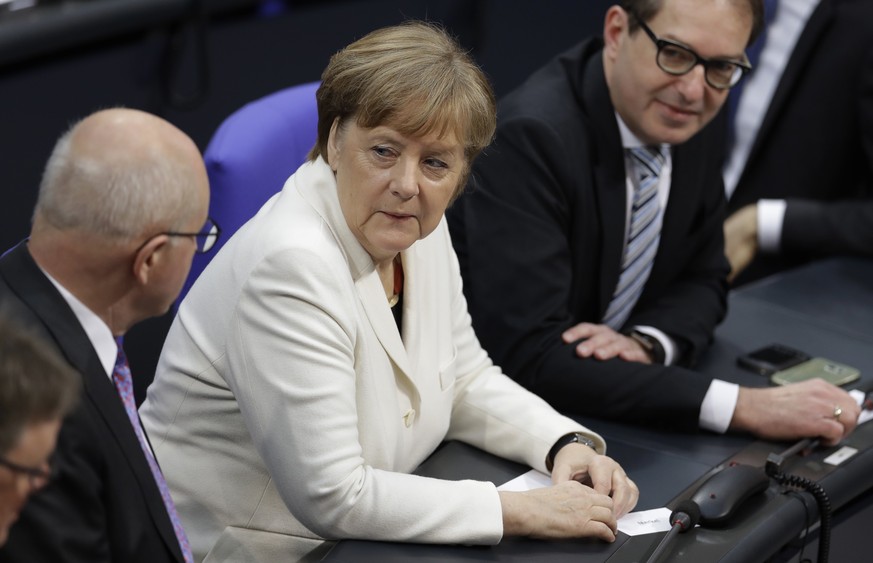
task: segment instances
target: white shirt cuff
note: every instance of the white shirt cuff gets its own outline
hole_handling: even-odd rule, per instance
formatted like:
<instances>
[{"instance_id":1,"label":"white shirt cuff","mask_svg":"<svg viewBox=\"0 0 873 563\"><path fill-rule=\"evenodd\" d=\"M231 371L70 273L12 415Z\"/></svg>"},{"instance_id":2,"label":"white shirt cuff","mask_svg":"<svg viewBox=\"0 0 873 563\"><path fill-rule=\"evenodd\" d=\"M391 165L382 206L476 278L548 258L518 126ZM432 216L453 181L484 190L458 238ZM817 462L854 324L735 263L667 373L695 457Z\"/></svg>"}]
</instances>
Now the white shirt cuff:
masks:
<instances>
[{"instance_id":1,"label":"white shirt cuff","mask_svg":"<svg viewBox=\"0 0 873 563\"><path fill-rule=\"evenodd\" d=\"M699 422L701 428L719 433L726 432L731 422L738 398L739 385L715 379L711 383L702 403Z\"/></svg>"},{"instance_id":2,"label":"white shirt cuff","mask_svg":"<svg viewBox=\"0 0 873 563\"><path fill-rule=\"evenodd\" d=\"M653 337L657 339L664 349L665 355L664 365L672 365L676 358L676 344L672 339L660 330L656 328L647 326L635 326L634 328L638 331Z\"/></svg>"},{"instance_id":3,"label":"white shirt cuff","mask_svg":"<svg viewBox=\"0 0 873 563\"><path fill-rule=\"evenodd\" d=\"M781 245L781 235L785 212L787 204L785 200L762 199L757 202L757 218L758 240L759 249L763 252L774 253L779 252Z\"/></svg>"}]
</instances>

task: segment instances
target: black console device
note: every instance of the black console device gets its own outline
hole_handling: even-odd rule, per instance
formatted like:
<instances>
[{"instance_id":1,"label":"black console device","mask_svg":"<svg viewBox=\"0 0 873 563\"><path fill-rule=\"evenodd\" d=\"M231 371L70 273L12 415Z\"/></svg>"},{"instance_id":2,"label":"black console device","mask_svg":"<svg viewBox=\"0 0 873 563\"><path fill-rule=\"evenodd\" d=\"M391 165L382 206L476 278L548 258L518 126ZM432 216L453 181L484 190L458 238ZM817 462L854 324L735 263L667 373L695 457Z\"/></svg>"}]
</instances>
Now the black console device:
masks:
<instances>
[{"instance_id":1,"label":"black console device","mask_svg":"<svg viewBox=\"0 0 873 563\"><path fill-rule=\"evenodd\" d=\"M763 492L768 488L770 481L763 468L740 464L729 464L706 480L698 489L691 498L700 508L700 522L702 526L708 526L717 527L725 525L740 506L748 499L754 495Z\"/></svg>"}]
</instances>

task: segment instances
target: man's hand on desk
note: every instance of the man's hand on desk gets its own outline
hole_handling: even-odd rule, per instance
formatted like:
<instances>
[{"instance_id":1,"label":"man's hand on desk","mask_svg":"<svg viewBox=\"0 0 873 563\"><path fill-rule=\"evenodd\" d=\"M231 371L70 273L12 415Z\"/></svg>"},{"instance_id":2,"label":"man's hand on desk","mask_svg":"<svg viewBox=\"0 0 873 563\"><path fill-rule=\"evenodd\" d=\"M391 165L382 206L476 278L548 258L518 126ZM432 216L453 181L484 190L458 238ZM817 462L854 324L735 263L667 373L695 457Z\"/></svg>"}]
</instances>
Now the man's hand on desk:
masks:
<instances>
[{"instance_id":1,"label":"man's hand on desk","mask_svg":"<svg viewBox=\"0 0 873 563\"><path fill-rule=\"evenodd\" d=\"M580 323L563 332L562 338L565 343L569 343L585 339L576 346L576 354L582 358L593 357L600 360L605 360L618 357L626 361L633 361L647 364L653 363L647 351L634 339L618 332L603 324L585 323Z\"/></svg>"},{"instance_id":2,"label":"man's hand on desk","mask_svg":"<svg viewBox=\"0 0 873 563\"><path fill-rule=\"evenodd\" d=\"M746 268L755 256L758 249L757 204L750 204L740 209L727 218L724 224L725 253L731 267L731 271L728 277L730 282Z\"/></svg>"},{"instance_id":3,"label":"man's hand on desk","mask_svg":"<svg viewBox=\"0 0 873 563\"><path fill-rule=\"evenodd\" d=\"M521 492L499 491L502 506L505 536L522 536L553 539L562 538L594 537L610 542L615 540L618 518L628 513L636 504L639 494L638 488L615 461L582 444L572 443L560 449L555 457L552 478L553 486Z\"/></svg>"},{"instance_id":4,"label":"man's hand on desk","mask_svg":"<svg viewBox=\"0 0 873 563\"><path fill-rule=\"evenodd\" d=\"M857 403L845 390L819 379L777 387L765 388L740 388L736 406L731 424L731 429L747 431L761 438L771 440L787 440L820 437L825 445L834 445L850 434L856 427L860 409Z\"/></svg>"}]
</instances>

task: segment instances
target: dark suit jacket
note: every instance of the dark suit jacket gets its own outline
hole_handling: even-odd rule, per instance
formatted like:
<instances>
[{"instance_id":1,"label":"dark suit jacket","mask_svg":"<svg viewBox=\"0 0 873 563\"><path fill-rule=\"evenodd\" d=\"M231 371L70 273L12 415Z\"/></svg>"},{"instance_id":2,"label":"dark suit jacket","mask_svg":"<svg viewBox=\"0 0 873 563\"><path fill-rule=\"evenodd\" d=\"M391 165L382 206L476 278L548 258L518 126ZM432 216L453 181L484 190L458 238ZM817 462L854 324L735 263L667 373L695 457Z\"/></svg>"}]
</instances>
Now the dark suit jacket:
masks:
<instances>
[{"instance_id":1,"label":"dark suit jacket","mask_svg":"<svg viewBox=\"0 0 873 563\"><path fill-rule=\"evenodd\" d=\"M712 379L680 367L652 366L618 360L601 361L575 357L574 346L562 344L561 332L582 321L601 323L620 274L626 218L626 179L622 142L603 73L601 40L590 40L566 52L535 73L499 104L497 140L475 164L468 189L449 211L450 228L461 263L471 315L480 341L507 373L563 411L696 430L700 405ZM711 340L713 329L725 313L727 263L722 252L723 187L718 166L718 142L706 133L673 150L673 172L658 253L646 287L626 326L655 326L679 342L686 363L691 363Z\"/></svg>"},{"instance_id":2,"label":"dark suit jacket","mask_svg":"<svg viewBox=\"0 0 873 563\"><path fill-rule=\"evenodd\" d=\"M742 283L821 257L840 254L873 256L873 31L873 3L868 0L822 0L808 21L790 58L752 147L748 161L728 205L729 214L762 198L787 199L787 206L782 235L783 252L779 255L759 255L736 282Z\"/></svg>"},{"instance_id":3,"label":"dark suit jacket","mask_svg":"<svg viewBox=\"0 0 873 563\"><path fill-rule=\"evenodd\" d=\"M176 537L158 489L136 436L115 388L105 372L91 343L68 304L31 258L24 242L0 260L0 300L3 310L32 327L56 347L83 378L83 394L79 407L63 422L55 455L59 471L57 479L31 497L11 531L8 542L0 551L0 562L131 562L152 563L184 561Z\"/></svg>"}]
</instances>

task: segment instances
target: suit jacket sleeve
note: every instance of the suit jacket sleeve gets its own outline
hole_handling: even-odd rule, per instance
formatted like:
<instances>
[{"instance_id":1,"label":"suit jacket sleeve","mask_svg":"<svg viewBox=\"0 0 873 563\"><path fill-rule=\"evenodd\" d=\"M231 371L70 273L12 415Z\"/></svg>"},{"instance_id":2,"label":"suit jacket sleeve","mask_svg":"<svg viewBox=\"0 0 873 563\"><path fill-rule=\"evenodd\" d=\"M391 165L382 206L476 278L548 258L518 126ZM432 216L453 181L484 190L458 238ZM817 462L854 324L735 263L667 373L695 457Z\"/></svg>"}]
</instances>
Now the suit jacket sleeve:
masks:
<instances>
[{"instance_id":1,"label":"suit jacket sleeve","mask_svg":"<svg viewBox=\"0 0 873 563\"><path fill-rule=\"evenodd\" d=\"M869 49L858 71L861 75L857 88L857 131L859 136L856 141L846 140L845 143L856 142L860 144L863 158L862 162L854 164L860 171L855 180L859 185L847 187L841 186L840 193L857 194L857 198L828 201L816 199L788 198L782 233L781 248L786 254L815 257L844 254L862 256L873 256L873 49Z\"/></svg>"}]
</instances>

